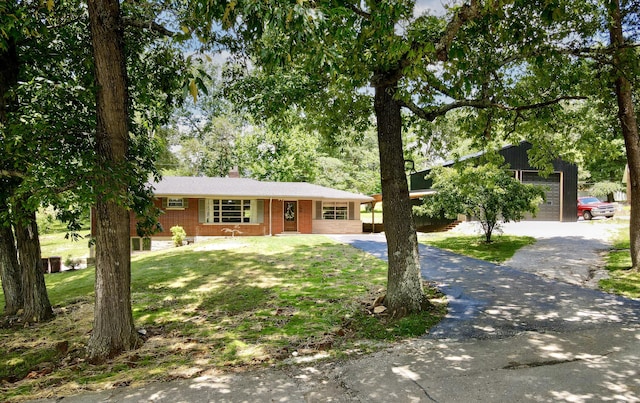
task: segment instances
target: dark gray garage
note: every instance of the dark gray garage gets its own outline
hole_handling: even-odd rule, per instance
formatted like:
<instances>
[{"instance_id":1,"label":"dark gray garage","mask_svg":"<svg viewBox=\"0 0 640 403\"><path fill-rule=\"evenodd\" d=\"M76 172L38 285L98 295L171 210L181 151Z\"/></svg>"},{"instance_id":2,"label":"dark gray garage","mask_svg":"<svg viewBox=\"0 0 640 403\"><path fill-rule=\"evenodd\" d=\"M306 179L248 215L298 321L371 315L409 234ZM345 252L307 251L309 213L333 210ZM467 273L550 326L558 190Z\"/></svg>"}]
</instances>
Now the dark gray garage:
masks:
<instances>
[{"instance_id":1,"label":"dark gray garage","mask_svg":"<svg viewBox=\"0 0 640 403\"><path fill-rule=\"evenodd\" d=\"M577 187L578 181L577 168L575 164L558 159L553 162L554 172L545 177L540 175L540 171L529 164L527 152L533 146L528 142L522 142L518 145L510 145L499 150L499 154L503 156L510 169L514 172L514 176L524 183L546 186L546 202L540 205L536 217L527 216L527 220L550 221L561 221L568 222L577 220ZM431 181L424 178L430 171L427 170L411 174L410 181L411 194L421 194L431 189ZM461 158L461 160L479 159L481 153ZM448 167L453 166L453 161L442 166Z\"/></svg>"}]
</instances>

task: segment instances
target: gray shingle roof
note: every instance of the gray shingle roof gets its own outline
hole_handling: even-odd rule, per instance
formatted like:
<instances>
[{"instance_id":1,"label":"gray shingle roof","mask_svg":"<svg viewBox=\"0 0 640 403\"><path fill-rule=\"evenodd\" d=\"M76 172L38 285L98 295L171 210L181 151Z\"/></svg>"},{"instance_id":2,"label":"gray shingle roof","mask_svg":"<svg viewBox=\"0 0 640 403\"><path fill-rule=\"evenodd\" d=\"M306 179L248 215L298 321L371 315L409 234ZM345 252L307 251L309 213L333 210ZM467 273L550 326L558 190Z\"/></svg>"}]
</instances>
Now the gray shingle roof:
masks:
<instances>
[{"instance_id":1,"label":"gray shingle roof","mask_svg":"<svg viewBox=\"0 0 640 403\"><path fill-rule=\"evenodd\" d=\"M281 198L304 199L337 200L351 200L363 202L373 201L371 197L359 194L334 189L304 182L266 182L245 178L195 177L169 177L163 178L160 182L152 184L156 196L209 197L223 197L270 198L283 199Z\"/></svg>"}]
</instances>

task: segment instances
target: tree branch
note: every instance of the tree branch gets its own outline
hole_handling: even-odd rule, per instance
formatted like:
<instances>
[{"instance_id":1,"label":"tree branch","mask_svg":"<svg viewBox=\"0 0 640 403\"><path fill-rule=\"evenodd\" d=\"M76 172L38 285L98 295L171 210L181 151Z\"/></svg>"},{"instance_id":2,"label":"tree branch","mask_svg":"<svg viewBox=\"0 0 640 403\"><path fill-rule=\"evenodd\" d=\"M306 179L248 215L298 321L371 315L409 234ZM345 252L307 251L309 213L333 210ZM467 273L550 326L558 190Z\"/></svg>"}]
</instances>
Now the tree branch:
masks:
<instances>
[{"instance_id":1,"label":"tree branch","mask_svg":"<svg viewBox=\"0 0 640 403\"><path fill-rule=\"evenodd\" d=\"M580 96L562 96L557 98L542 102L534 104L521 106L517 107L504 107L503 109L512 111L516 111L518 112L528 110L537 109L545 107L565 101L570 100L584 100L588 97Z\"/></svg>"},{"instance_id":2,"label":"tree branch","mask_svg":"<svg viewBox=\"0 0 640 403\"><path fill-rule=\"evenodd\" d=\"M12 170L8 170L0 169L0 177L11 177L22 178L22 179L26 178L26 176L23 172Z\"/></svg>"},{"instance_id":3,"label":"tree branch","mask_svg":"<svg viewBox=\"0 0 640 403\"><path fill-rule=\"evenodd\" d=\"M371 15L372 14L368 13L354 5L355 4L347 4L346 7L357 15L361 17L366 19L370 19Z\"/></svg>"},{"instance_id":4,"label":"tree branch","mask_svg":"<svg viewBox=\"0 0 640 403\"><path fill-rule=\"evenodd\" d=\"M457 101L428 110L419 106L412 101L402 100L397 101L403 107L407 108L417 116L425 120L432 122L438 117L443 116L448 112L455 109L466 107L470 107L478 109L484 109L493 108L508 111L514 111L519 113L523 111L542 108L556 104L566 100L583 100L587 97L577 96L562 96L557 98L538 103L514 107L494 102L488 99L463 100Z\"/></svg>"},{"instance_id":5,"label":"tree branch","mask_svg":"<svg viewBox=\"0 0 640 403\"><path fill-rule=\"evenodd\" d=\"M478 0L471 0L470 3L462 5L451 21L448 24L441 39L435 46L437 59L444 62L448 60L448 55L451 44L462 27L467 23L478 17L480 14L480 6Z\"/></svg>"},{"instance_id":6,"label":"tree branch","mask_svg":"<svg viewBox=\"0 0 640 403\"><path fill-rule=\"evenodd\" d=\"M154 21L143 21L137 20L130 18L123 18L123 25L143 29L147 29L160 35L168 37L173 37L176 33L159 24Z\"/></svg>"}]
</instances>

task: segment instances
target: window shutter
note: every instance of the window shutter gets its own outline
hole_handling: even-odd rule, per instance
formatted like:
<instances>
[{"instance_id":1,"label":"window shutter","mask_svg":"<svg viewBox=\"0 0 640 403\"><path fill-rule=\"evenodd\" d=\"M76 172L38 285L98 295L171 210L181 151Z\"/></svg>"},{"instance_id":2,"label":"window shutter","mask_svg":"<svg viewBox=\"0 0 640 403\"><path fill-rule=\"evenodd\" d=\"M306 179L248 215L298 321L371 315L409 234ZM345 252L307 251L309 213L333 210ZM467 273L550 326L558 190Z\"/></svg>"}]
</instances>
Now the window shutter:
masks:
<instances>
[{"instance_id":1,"label":"window shutter","mask_svg":"<svg viewBox=\"0 0 640 403\"><path fill-rule=\"evenodd\" d=\"M355 203L353 202L349 202L348 207L348 219L350 220L354 220L355 218Z\"/></svg>"},{"instance_id":2,"label":"window shutter","mask_svg":"<svg viewBox=\"0 0 640 403\"><path fill-rule=\"evenodd\" d=\"M316 201L315 218L318 220L322 219L322 201Z\"/></svg>"},{"instance_id":3,"label":"window shutter","mask_svg":"<svg viewBox=\"0 0 640 403\"><path fill-rule=\"evenodd\" d=\"M198 213L199 223L204 223L206 219L205 210L205 199L199 199L198 204Z\"/></svg>"},{"instance_id":4,"label":"window shutter","mask_svg":"<svg viewBox=\"0 0 640 403\"><path fill-rule=\"evenodd\" d=\"M167 203L168 199L164 197L162 199L161 197L162 204L162 208L165 209L167 208Z\"/></svg>"},{"instance_id":5,"label":"window shutter","mask_svg":"<svg viewBox=\"0 0 640 403\"><path fill-rule=\"evenodd\" d=\"M257 200L256 218L255 222L259 223L263 223L264 221L264 200ZM252 211L252 215L253 217L253 213Z\"/></svg>"},{"instance_id":6,"label":"window shutter","mask_svg":"<svg viewBox=\"0 0 640 403\"><path fill-rule=\"evenodd\" d=\"M189 199L185 198L183 200L183 207L184 209L188 209L189 201Z\"/></svg>"}]
</instances>

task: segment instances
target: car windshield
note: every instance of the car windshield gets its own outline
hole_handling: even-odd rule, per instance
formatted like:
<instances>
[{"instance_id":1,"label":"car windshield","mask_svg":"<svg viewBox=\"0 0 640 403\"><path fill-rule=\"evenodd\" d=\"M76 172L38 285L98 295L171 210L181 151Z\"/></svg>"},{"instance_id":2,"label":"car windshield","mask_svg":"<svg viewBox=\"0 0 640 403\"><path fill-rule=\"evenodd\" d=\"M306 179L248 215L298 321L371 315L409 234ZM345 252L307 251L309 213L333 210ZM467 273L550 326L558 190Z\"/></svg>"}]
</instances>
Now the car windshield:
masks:
<instances>
[{"instance_id":1,"label":"car windshield","mask_svg":"<svg viewBox=\"0 0 640 403\"><path fill-rule=\"evenodd\" d=\"M587 197L585 198L581 198L580 201L585 204L589 204L598 203L600 202L600 200L594 197Z\"/></svg>"}]
</instances>

